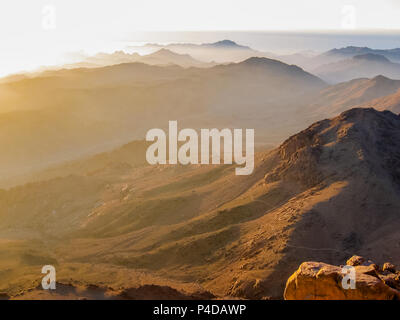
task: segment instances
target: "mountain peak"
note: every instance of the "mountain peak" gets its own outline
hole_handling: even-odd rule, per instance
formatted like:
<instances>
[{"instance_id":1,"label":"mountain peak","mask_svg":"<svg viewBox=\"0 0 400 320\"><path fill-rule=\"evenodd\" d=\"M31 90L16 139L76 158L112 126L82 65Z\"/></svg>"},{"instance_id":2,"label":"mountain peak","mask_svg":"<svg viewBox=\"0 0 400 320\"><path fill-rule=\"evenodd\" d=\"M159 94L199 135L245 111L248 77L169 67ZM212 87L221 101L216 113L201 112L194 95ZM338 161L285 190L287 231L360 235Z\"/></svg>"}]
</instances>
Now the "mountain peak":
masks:
<instances>
[{"instance_id":1,"label":"mountain peak","mask_svg":"<svg viewBox=\"0 0 400 320\"><path fill-rule=\"evenodd\" d=\"M374 50L372 48L366 47L346 46L348 47L336 48L332 49L326 52L325 55L337 54L344 55L364 54L370 52Z\"/></svg>"},{"instance_id":2,"label":"mountain peak","mask_svg":"<svg viewBox=\"0 0 400 320\"><path fill-rule=\"evenodd\" d=\"M235 42L231 40L226 39L224 40L218 41L212 44L215 46L237 46L239 45Z\"/></svg>"},{"instance_id":3,"label":"mountain peak","mask_svg":"<svg viewBox=\"0 0 400 320\"><path fill-rule=\"evenodd\" d=\"M174 53L170 50L165 48L162 48L158 50L153 53Z\"/></svg>"},{"instance_id":4,"label":"mountain peak","mask_svg":"<svg viewBox=\"0 0 400 320\"><path fill-rule=\"evenodd\" d=\"M337 49L338 51L347 52L353 52L371 50L371 48L367 47L350 46L346 46L346 47L338 49Z\"/></svg>"},{"instance_id":5,"label":"mountain peak","mask_svg":"<svg viewBox=\"0 0 400 320\"><path fill-rule=\"evenodd\" d=\"M217 48L234 49L244 49L248 50L252 48L248 48L250 47L240 45L235 42L231 40L226 39L224 40L223 40L208 44L203 44L206 46Z\"/></svg>"},{"instance_id":6,"label":"mountain peak","mask_svg":"<svg viewBox=\"0 0 400 320\"><path fill-rule=\"evenodd\" d=\"M391 79L382 75L379 75L375 77L370 80L377 82L375 83L380 83L385 82L383 83L395 81Z\"/></svg>"},{"instance_id":7,"label":"mountain peak","mask_svg":"<svg viewBox=\"0 0 400 320\"><path fill-rule=\"evenodd\" d=\"M257 65L274 64L285 64L281 62L280 61L263 57L250 57L242 62L242 63L250 65Z\"/></svg>"},{"instance_id":8,"label":"mountain peak","mask_svg":"<svg viewBox=\"0 0 400 320\"><path fill-rule=\"evenodd\" d=\"M391 177L389 181L400 185L400 175L397 171L397 167L400 166L400 157L398 153L400 146L400 117L389 111L378 111L372 108L353 108L342 113L337 117L316 122L308 128L289 138L279 147L280 163L273 171L267 174L265 178L266 182L272 182L284 179L293 179L308 187L313 187L328 179L343 179L356 176L367 176L369 172L380 171L381 176Z\"/></svg>"},{"instance_id":9,"label":"mountain peak","mask_svg":"<svg viewBox=\"0 0 400 320\"><path fill-rule=\"evenodd\" d=\"M358 60L363 60L379 62L390 62L390 60L385 57L385 56L377 54L370 53L366 53L368 54L357 55L353 57L353 59Z\"/></svg>"},{"instance_id":10,"label":"mountain peak","mask_svg":"<svg viewBox=\"0 0 400 320\"><path fill-rule=\"evenodd\" d=\"M177 53L165 48L161 48L161 49L156 51L149 55L154 56L177 56L181 55Z\"/></svg>"},{"instance_id":11,"label":"mountain peak","mask_svg":"<svg viewBox=\"0 0 400 320\"><path fill-rule=\"evenodd\" d=\"M395 114L387 110L383 111L378 111L373 108L353 108L348 110L341 113L338 117L334 118L342 121L361 121L369 124L380 119L381 121L388 120L395 120L399 122L397 126L400 130L400 117Z\"/></svg>"}]
</instances>

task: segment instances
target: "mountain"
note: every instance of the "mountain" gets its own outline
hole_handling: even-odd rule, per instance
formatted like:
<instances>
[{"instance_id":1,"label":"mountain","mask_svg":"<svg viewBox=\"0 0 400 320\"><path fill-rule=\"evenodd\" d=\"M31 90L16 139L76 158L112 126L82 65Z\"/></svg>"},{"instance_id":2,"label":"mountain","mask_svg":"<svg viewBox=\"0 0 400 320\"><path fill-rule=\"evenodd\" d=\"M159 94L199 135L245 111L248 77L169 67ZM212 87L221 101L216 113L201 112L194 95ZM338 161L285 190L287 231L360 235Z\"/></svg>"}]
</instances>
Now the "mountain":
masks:
<instances>
[{"instance_id":1,"label":"mountain","mask_svg":"<svg viewBox=\"0 0 400 320\"><path fill-rule=\"evenodd\" d=\"M400 48L390 49L374 49L366 47L361 47L350 46L346 47L337 49L333 49L323 54L323 56L335 59L342 60L345 58L350 58L359 55L364 55L368 54L381 55L394 62L400 62Z\"/></svg>"},{"instance_id":2,"label":"mountain","mask_svg":"<svg viewBox=\"0 0 400 320\"><path fill-rule=\"evenodd\" d=\"M195 60L190 55L186 54L179 54L174 52L167 49L162 48L154 53L142 56L136 61L152 65L165 65L172 64L180 66L185 68L190 67L210 67L216 65L212 63L206 63Z\"/></svg>"},{"instance_id":3,"label":"mountain","mask_svg":"<svg viewBox=\"0 0 400 320\"><path fill-rule=\"evenodd\" d=\"M226 48L244 50L251 50L251 48L247 46L243 46L238 44L233 41L229 40L222 40L214 43L210 43L202 44L201 46L205 47L222 48Z\"/></svg>"},{"instance_id":4,"label":"mountain","mask_svg":"<svg viewBox=\"0 0 400 320\"><path fill-rule=\"evenodd\" d=\"M129 54L122 51L118 51L111 54L98 54L85 60L87 63L91 63L96 64L99 66L104 66L123 63L127 63L138 62L147 64L152 65L176 65L187 68L188 67L209 67L214 65L201 62L194 59L188 54L179 54L166 49L161 49L157 51L143 56L136 53Z\"/></svg>"},{"instance_id":5,"label":"mountain","mask_svg":"<svg viewBox=\"0 0 400 320\"><path fill-rule=\"evenodd\" d=\"M253 128L257 130L256 143L270 146L277 143L304 125L296 119L288 119L286 114L299 108L297 102L326 86L323 81L295 66L264 58L253 58L243 62L206 68L183 68L175 65L165 66L155 66L139 63L128 63L96 68L67 69L45 72L35 77L0 84L0 101L2 108L0 115L0 146L4 153L0 160L0 186L11 186L14 178L19 181L25 176L49 166L111 149L133 140L144 138L147 131L153 128L166 128L169 120L179 119L179 126L197 128L244 128ZM171 54L163 50L159 55Z\"/></svg>"},{"instance_id":6,"label":"mountain","mask_svg":"<svg viewBox=\"0 0 400 320\"><path fill-rule=\"evenodd\" d=\"M194 43L174 43L166 45L153 43L149 43L143 46L131 46L127 49L142 52L156 51L163 48L182 54L188 54L200 61L214 63L220 63L239 62L252 57L263 57L278 60L288 64L294 64L299 66L309 72L314 73L316 69L322 66L350 59L356 56L370 54L384 56L392 62L400 63L400 48L390 49L374 49L366 47L359 47L351 46L337 49L335 48L323 53L318 53L310 51L305 51L288 54L279 54L268 52L259 51L247 46L240 45L231 40L222 40L214 43L192 44Z\"/></svg>"},{"instance_id":7,"label":"mountain","mask_svg":"<svg viewBox=\"0 0 400 320\"><path fill-rule=\"evenodd\" d=\"M212 63L220 63L239 62L254 56L259 57L276 58L276 55L256 50L249 47L240 45L230 40L224 40L213 43L194 44L190 43L174 43L166 45L154 44L147 44L144 46L137 46L139 47L132 46L128 49L139 50L158 50L162 48L167 49L180 54L187 54L200 61Z\"/></svg>"},{"instance_id":8,"label":"mountain","mask_svg":"<svg viewBox=\"0 0 400 320\"><path fill-rule=\"evenodd\" d=\"M366 78L356 79L346 82L344 82L325 88L311 99L312 101L305 109L312 120L316 121L324 117L332 117L354 106L368 106L376 108L378 110L386 110L396 111L395 107L390 107L394 101L390 97L395 94L400 88L400 80L393 80L380 75L370 79ZM387 104L380 100L387 100ZM371 102L376 99L376 102Z\"/></svg>"},{"instance_id":9,"label":"mountain","mask_svg":"<svg viewBox=\"0 0 400 320\"><path fill-rule=\"evenodd\" d=\"M136 62L142 57L136 53L129 54L121 50L120 51L116 51L112 53L105 53L101 52L96 54L97 55L87 57L83 59L83 61L78 63L78 65L86 63L90 66L95 66L97 67L117 64L124 63ZM84 65L81 67L85 67Z\"/></svg>"},{"instance_id":10,"label":"mountain","mask_svg":"<svg viewBox=\"0 0 400 320\"><path fill-rule=\"evenodd\" d=\"M330 64L336 63L340 61L351 59L356 56L371 55L379 55L384 57L391 61L391 62L400 63L400 48L381 50L383 49L374 49L366 47L361 47L350 46L342 48L335 48L326 52L318 54L312 53L301 53L303 52L287 55L278 55L276 58L286 63L295 64L314 74L318 68Z\"/></svg>"},{"instance_id":11,"label":"mountain","mask_svg":"<svg viewBox=\"0 0 400 320\"><path fill-rule=\"evenodd\" d=\"M162 66L169 65L177 65L185 68L192 67L210 67L216 64L197 61L187 54L179 54L166 49L161 49L150 54L142 55L135 53L127 53L123 51L116 51L112 53L99 53L93 56L83 57L80 62L64 65L60 67L51 67L42 68L41 71L65 69L88 68L92 68L101 67L125 63L143 63L151 65L158 65Z\"/></svg>"},{"instance_id":12,"label":"mountain","mask_svg":"<svg viewBox=\"0 0 400 320\"><path fill-rule=\"evenodd\" d=\"M139 272L146 275L146 283L158 283L163 279L195 285L217 297L264 298L282 298L286 280L302 261L320 261L338 265L355 254L367 256L380 264L387 261L399 264L398 250L400 219L400 117L388 111L381 112L371 109L356 108L349 110L334 118L321 121L290 137L276 149L256 154L254 174L247 176L236 176L232 165L179 166L169 165L149 166L135 158L126 158L126 154L140 154L141 143L132 143L116 153L88 158L80 164L57 169L58 177L0 191L0 198L0 253L9 258L2 261L0 267L4 275L0 280L0 290L10 295L37 284L37 270L46 260L57 266L57 280L64 284L100 285L127 290ZM3 271L12 268L13 273Z\"/></svg>"},{"instance_id":13,"label":"mountain","mask_svg":"<svg viewBox=\"0 0 400 320\"><path fill-rule=\"evenodd\" d=\"M335 83L347 81L358 78L370 78L381 75L394 79L400 79L400 64L389 61L385 56L369 53L367 54L357 55L349 59L343 60L318 67L312 72L328 82Z\"/></svg>"},{"instance_id":14,"label":"mountain","mask_svg":"<svg viewBox=\"0 0 400 320\"><path fill-rule=\"evenodd\" d=\"M293 64L301 67L308 71L313 69L321 64L326 64L326 59L322 62L317 63L315 62L319 60L318 59L319 54L312 51L301 51L303 52L298 52L290 54L280 55L278 55L274 58L288 64Z\"/></svg>"},{"instance_id":15,"label":"mountain","mask_svg":"<svg viewBox=\"0 0 400 320\"><path fill-rule=\"evenodd\" d=\"M360 105L360 107L369 108L374 108L378 110L389 110L393 112L394 113L399 114L400 112L400 89L395 92L395 93L379 98L377 98Z\"/></svg>"}]
</instances>

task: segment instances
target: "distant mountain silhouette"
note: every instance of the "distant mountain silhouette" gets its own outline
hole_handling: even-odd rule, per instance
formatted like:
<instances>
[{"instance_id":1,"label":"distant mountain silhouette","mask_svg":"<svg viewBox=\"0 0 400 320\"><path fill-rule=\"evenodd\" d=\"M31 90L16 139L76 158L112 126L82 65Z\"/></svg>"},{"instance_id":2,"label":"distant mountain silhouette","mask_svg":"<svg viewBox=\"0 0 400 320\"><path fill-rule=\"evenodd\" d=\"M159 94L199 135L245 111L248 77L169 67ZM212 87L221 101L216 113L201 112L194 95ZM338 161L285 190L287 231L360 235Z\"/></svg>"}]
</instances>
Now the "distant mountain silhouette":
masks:
<instances>
[{"instance_id":1,"label":"distant mountain silhouette","mask_svg":"<svg viewBox=\"0 0 400 320\"><path fill-rule=\"evenodd\" d=\"M370 79L366 78L356 79L330 86L322 90L313 98L310 104L305 110L316 120L326 117L332 117L354 106L369 105L369 102L376 99L384 98L396 93L400 88L400 80L393 80L380 75ZM379 110L385 110L377 103L373 106ZM396 112L395 108L391 107L386 109Z\"/></svg>"},{"instance_id":2,"label":"distant mountain silhouette","mask_svg":"<svg viewBox=\"0 0 400 320\"><path fill-rule=\"evenodd\" d=\"M56 71L47 71L36 77L0 84L0 102L3 107L0 119L0 146L4 152L0 160L0 186L12 183L8 178L20 176L47 166L105 150L133 139L142 139L150 128L165 127L170 119L179 119L182 126L197 128L230 127L240 127L255 128L258 133L256 139L264 144L275 144L304 124L296 118L287 119L287 114L301 107L297 102L326 86L322 80L295 66L290 66L281 62L264 58L253 58L242 62L205 68L183 68L176 65L158 66L141 63L125 63L96 68L65 69ZM165 58L192 59L186 55L182 56L163 49L150 56L152 61Z\"/></svg>"},{"instance_id":3,"label":"distant mountain silhouette","mask_svg":"<svg viewBox=\"0 0 400 320\"><path fill-rule=\"evenodd\" d=\"M400 79L400 63L394 63L392 62L384 56L371 53L359 55L354 56L350 59L343 60L329 64L323 65L313 70L314 73L329 82L336 83L351 80L357 78L370 78L381 75L394 79Z\"/></svg>"},{"instance_id":4,"label":"distant mountain silhouette","mask_svg":"<svg viewBox=\"0 0 400 320\"><path fill-rule=\"evenodd\" d=\"M174 43L166 45L154 44L147 44L144 46L148 49L156 50L161 48L165 48L181 54L188 54L198 60L208 62L226 63L233 62L238 62L254 56L274 58L276 55L255 50L249 47L240 45L233 41L229 40L223 40L213 43L194 44L192 43ZM142 47L131 47L131 49L139 49Z\"/></svg>"},{"instance_id":5,"label":"distant mountain silhouette","mask_svg":"<svg viewBox=\"0 0 400 320\"><path fill-rule=\"evenodd\" d=\"M385 50L368 48L369 47L359 47L351 46L343 48L336 49L336 48L323 53L310 55L300 53L289 55L283 55L276 58L287 63L293 63L298 65L310 72L315 73L318 68L325 65L338 62L343 60L350 59L356 56L361 56L370 54L383 56L392 62L400 63L400 48L390 49Z\"/></svg>"},{"instance_id":6,"label":"distant mountain silhouette","mask_svg":"<svg viewBox=\"0 0 400 320\"><path fill-rule=\"evenodd\" d=\"M183 67L210 67L216 64L201 62L193 58L188 54L179 54L167 49L163 48L151 54L142 56L136 62L140 62L153 65L163 65L174 64Z\"/></svg>"},{"instance_id":7,"label":"distant mountain silhouette","mask_svg":"<svg viewBox=\"0 0 400 320\"><path fill-rule=\"evenodd\" d=\"M357 55L371 54L380 55L385 57L390 60L400 62L400 48L390 49L375 49L364 47L349 46L343 48L337 49L333 49L323 54L324 56L329 57L335 57L341 60L346 57L348 58L353 57Z\"/></svg>"},{"instance_id":8,"label":"distant mountain silhouette","mask_svg":"<svg viewBox=\"0 0 400 320\"><path fill-rule=\"evenodd\" d=\"M144 55L140 55L137 53L127 53L123 51L116 51L113 53L99 53L93 56L85 58L84 60L78 63L62 66L64 68L74 68L87 67L89 68L106 66L124 63L130 63L139 62L151 65L177 65L183 67L209 67L215 65L215 64L201 62L193 58L187 54L180 54L163 48L150 54Z\"/></svg>"},{"instance_id":9,"label":"distant mountain silhouette","mask_svg":"<svg viewBox=\"0 0 400 320\"><path fill-rule=\"evenodd\" d=\"M253 50L249 47L240 45L233 41L229 40L222 40L214 43L202 44L202 46L209 47L223 48L236 49L249 50Z\"/></svg>"},{"instance_id":10,"label":"distant mountain silhouette","mask_svg":"<svg viewBox=\"0 0 400 320\"><path fill-rule=\"evenodd\" d=\"M367 53L367 54L357 55L352 58L355 60L364 60L374 62L381 62L386 63L391 61L384 56L379 54Z\"/></svg>"}]
</instances>

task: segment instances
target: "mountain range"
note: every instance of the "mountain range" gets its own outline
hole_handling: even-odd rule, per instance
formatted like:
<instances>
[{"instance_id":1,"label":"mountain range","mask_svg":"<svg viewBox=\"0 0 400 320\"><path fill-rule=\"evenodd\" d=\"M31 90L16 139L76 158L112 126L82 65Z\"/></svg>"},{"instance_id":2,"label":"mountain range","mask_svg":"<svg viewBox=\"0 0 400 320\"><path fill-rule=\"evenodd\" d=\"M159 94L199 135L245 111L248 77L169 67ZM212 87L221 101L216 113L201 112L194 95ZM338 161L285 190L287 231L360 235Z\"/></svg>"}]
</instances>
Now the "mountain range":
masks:
<instances>
[{"instance_id":1,"label":"mountain range","mask_svg":"<svg viewBox=\"0 0 400 320\"><path fill-rule=\"evenodd\" d=\"M357 79L331 86L299 67L268 58L253 57L239 63L231 63L204 68L185 68L175 65L152 65L140 63L123 63L93 68L77 68L45 71L32 77L12 78L0 84L2 110L0 114L0 145L5 152L1 160L2 176L0 186L5 187L29 181L28 176L47 167L88 155L108 150L135 139L143 139L147 130L157 127L165 128L171 118L180 119L180 126L197 128L228 127L244 127L256 129L256 146L269 147L275 146L288 136L324 117L332 117L353 106L383 108L398 111L398 99L399 81L382 76ZM172 56L181 59L182 55L162 49L150 56Z\"/></svg>"},{"instance_id":2,"label":"mountain range","mask_svg":"<svg viewBox=\"0 0 400 320\"><path fill-rule=\"evenodd\" d=\"M362 56L377 55L382 56L395 63L400 63L400 48L390 49L374 49L365 47L347 46L349 47L335 48L322 53L314 53L310 54L301 52L289 55L279 55L274 57L284 62L298 65L310 72L314 72L317 68L345 60L349 60L356 56Z\"/></svg>"},{"instance_id":3,"label":"mountain range","mask_svg":"<svg viewBox=\"0 0 400 320\"><path fill-rule=\"evenodd\" d=\"M180 54L188 54L197 60L212 63L220 63L239 62L252 57L261 57L274 58L275 55L255 50L249 47L240 45L230 40L224 40L213 43L194 44L190 43L174 43L166 45L152 44L145 44L146 49L155 51L164 48ZM142 47L129 46L127 50L140 50Z\"/></svg>"},{"instance_id":4,"label":"mountain range","mask_svg":"<svg viewBox=\"0 0 400 320\"><path fill-rule=\"evenodd\" d=\"M176 65L187 68L192 67L205 68L221 64L243 61L252 57L262 57L281 61L290 65L294 64L318 76L331 83L336 83L362 77L371 77L382 75L395 79L399 76L397 63L400 62L400 49L373 49L366 47L357 47L351 46L338 49L333 49L323 53L305 51L289 54L279 54L261 51L238 44L230 40L223 40L213 43L194 44L190 43L175 43L164 45L148 43L142 46L128 46L125 51L116 51L112 53L99 53L93 56L88 56L81 54L74 55L74 60L78 59L80 61L61 66L40 68L37 72L33 72L30 76L35 76L40 72L48 70L58 70L62 68L92 68L117 64L139 62L151 65L165 66L170 65ZM14 75L6 78L15 80L29 76L29 73L28 74ZM146 53L141 56L138 52Z\"/></svg>"},{"instance_id":5,"label":"mountain range","mask_svg":"<svg viewBox=\"0 0 400 320\"><path fill-rule=\"evenodd\" d=\"M179 119L181 126L194 128L231 127L245 127L257 128L259 132L258 142L273 144L296 130L275 120L286 118L287 112L298 107L295 102L325 86L323 81L295 66L290 66L278 61L262 58L251 58L243 62L204 68L184 68L177 66L155 66L139 63L120 64L97 68L66 69L46 72L37 77L7 82L0 84L2 111L0 115L0 146L5 152L0 160L2 180L1 185L6 186L6 180L68 160L106 150L135 139L142 139L148 130L159 127L166 128L170 119Z\"/></svg>"},{"instance_id":6,"label":"mountain range","mask_svg":"<svg viewBox=\"0 0 400 320\"><path fill-rule=\"evenodd\" d=\"M342 48L336 49L336 48L328 51L323 54L324 56L333 58L337 60L342 60L347 58L351 58L355 56L362 55L372 54L377 55L381 55L394 62L400 62L400 48L390 49L374 49L367 47L361 47L349 46Z\"/></svg>"},{"instance_id":7,"label":"mountain range","mask_svg":"<svg viewBox=\"0 0 400 320\"><path fill-rule=\"evenodd\" d=\"M210 67L215 65L215 63L208 63L199 61L186 54L180 54L164 48L161 49L146 55L140 55L137 53L127 53L123 51L117 51L113 53L99 53L95 55L84 58L82 62L65 66L64 67L72 68L81 67L97 67L106 66L124 63L131 63L138 62L150 65L157 65L161 66L170 65L177 65L185 68L190 67Z\"/></svg>"}]
</instances>

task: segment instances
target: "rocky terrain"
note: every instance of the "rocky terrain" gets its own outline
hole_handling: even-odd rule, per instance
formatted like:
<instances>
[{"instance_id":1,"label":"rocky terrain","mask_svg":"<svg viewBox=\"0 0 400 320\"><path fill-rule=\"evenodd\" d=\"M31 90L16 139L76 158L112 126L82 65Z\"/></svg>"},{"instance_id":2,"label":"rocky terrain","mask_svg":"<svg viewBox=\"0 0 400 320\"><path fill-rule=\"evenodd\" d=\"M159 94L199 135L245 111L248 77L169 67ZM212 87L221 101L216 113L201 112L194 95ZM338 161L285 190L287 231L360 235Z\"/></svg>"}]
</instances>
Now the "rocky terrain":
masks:
<instances>
[{"instance_id":1,"label":"rocky terrain","mask_svg":"<svg viewBox=\"0 0 400 320\"><path fill-rule=\"evenodd\" d=\"M343 280L346 284L346 271L342 271L343 266L339 267L319 262L306 262L302 263L297 271L288 279L283 297L288 300L400 300L400 272L392 263L386 263L380 266L359 256L354 256L347 261L346 266L353 266L355 271L355 284L354 288L343 286Z\"/></svg>"}]
</instances>

